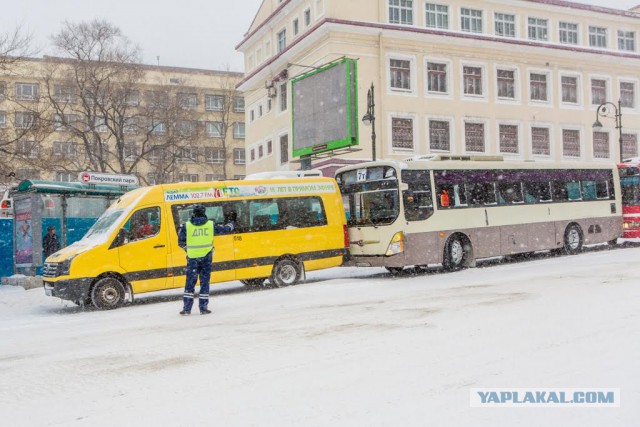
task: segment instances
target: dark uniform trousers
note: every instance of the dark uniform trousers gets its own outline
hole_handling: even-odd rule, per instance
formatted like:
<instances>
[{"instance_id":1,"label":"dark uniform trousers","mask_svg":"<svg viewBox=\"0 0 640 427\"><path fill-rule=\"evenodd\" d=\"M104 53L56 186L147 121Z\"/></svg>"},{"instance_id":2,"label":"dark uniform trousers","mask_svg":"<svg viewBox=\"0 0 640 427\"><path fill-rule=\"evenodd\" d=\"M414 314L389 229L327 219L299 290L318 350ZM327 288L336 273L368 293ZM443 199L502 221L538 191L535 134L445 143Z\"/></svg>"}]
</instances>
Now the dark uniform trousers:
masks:
<instances>
[{"instance_id":1,"label":"dark uniform trousers","mask_svg":"<svg viewBox=\"0 0 640 427\"><path fill-rule=\"evenodd\" d=\"M199 276L200 287L199 296L199 307L200 311L207 310L209 299L210 278L212 269L212 258L213 250L204 256L199 258L187 258L186 275L186 280L184 296L184 310L190 312L192 308L194 300L194 294L196 282Z\"/></svg>"}]
</instances>

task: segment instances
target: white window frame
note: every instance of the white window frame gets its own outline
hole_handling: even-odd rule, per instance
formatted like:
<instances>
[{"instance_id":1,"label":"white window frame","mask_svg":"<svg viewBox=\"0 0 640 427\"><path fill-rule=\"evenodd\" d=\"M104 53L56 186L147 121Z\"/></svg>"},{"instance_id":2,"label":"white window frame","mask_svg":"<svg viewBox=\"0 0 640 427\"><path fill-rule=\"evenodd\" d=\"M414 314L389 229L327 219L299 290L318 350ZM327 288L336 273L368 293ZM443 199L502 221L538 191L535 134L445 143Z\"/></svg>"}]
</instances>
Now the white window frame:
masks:
<instances>
[{"instance_id":1,"label":"white window frame","mask_svg":"<svg viewBox=\"0 0 640 427\"><path fill-rule=\"evenodd\" d=\"M388 136L387 141L387 152L396 155L404 155L417 152L418 148L417 146L420 139L417 132L418 126L418 118L416 114L404 112L389 112L387 115L388 119L387 121L388 127L387 132ZM412 132L413 138L412 142L413 148L393 148L393 118L406 119L412 119Z\"/></svg>"},{"instance_id":2,"label":"white window frame","mask_svg":"<svg viewBox=\"0 0 640 427\"><path fill-rule=\"evenodd\" d=\"M618 50L626 52L637 52L636 37L636 31L632 30L622 29L617 29L617 46ZM632 49L627 49L626 46L630 42L633 44ZM629 35L630 34L633 36L629 37Z\"/></svg>"},{"instance_id":3,"label":"white window frame","mask_svg":"<svg viewBox=\"0 0 640 427\"><path fill-rule=\"evenodd\" d=\"M425 27L428 28L443 30L449 30L451 25L451 19L450 6L446 4L436 3L429 1L424 2L425 15L424 13L425 21ZM428 15L433 15L435 20L435 25L431 26L427 25L428 19ZM438 23L443 21L442 17L446 17L446 26L441 25ZM431 5L434 6L434 10L427 10L427 5ZM446 12L439 10L437 10L441 8L446 8Z\"/></svg>"},{"instance_id":4,"label":"white window frame","mask_svg":"<svg viewBox=\"0 0 640 427\"><path fill-rule=\"evenodd\" d=\"M501 155L511 160L522 160L524 157L524 148L522 130L522 121L506 120L497 120L496 123L495 133L496 137L496 152ZM500 125L511 126L515 126L517 129L517 153L502 152L500 142Z\"/></svg>"},{"instance_id":5,"label":"white window frame","mask_svg":"<svg viewBox=\"0 0 640 427\"><path fill-rule=\"evenodd\" d=\"M565 125L560 125L560 140L559 144L560 154L561 158L565 161L584 161L585 157L585 149L584 130L582 125L576 125L569 124ZM563 131L568 130L578 131L580 143L580 157L566 156L564 152L564 146Z\"/></svg>"},{"instance_id":6,"label":"white window frame","mask_svg":"<svg viewBox=\"0 0 640 427\"><path fill-rule=\"evenodd\" d=\"M7 126L7 112L3 110L4 111L0 111L0 128L6 128Z\"/></svg>"},{"instance_id":7,"label":"white window frame","mask_svg":"<svg viewBox=\"0 0 640 427\"><path fill-rule=\"evenodd\" d=\"M224 111L225 97L226 96L217 94L205 94L205 111Z\"/></svg>"},{"instance_id":8,"label":"white window frame","mask_svg":"<svg viewBox=\"0 0 640 427\"><path fill-rule=\"evenodd\" d=\"M550 34L551 20L548 18L544 18L533 16L527 16L527 39L535 41L550 42ZM531 37L531 29L534 29L535 37ZM540 25L543 20L547 25ZM531 24L530 20L535 20L535 22ZM544 38L540 37L544 34Z\"/></svg>"},{"instance_id":9,"label":"white window frame","mask_svg":"<svg viewBox=\"0 0 640 427\"><path fill-rule=\"evenodd\" d=\"M588 29L589 47L600 49L607 49L609 45L609 39L608 35L609 31L607 27L603 27L594 25L590 25ZM598 41L604 36L604 46L601 46L601 43ZM599 33L599 30L604 30L604 34ZM592 41L592 37L594 38Z\"/></svg>"},{"instance_id":10,"label":"white window frame","mask_svg":"<svg viewBox=\"0 0 640 427\"><path fill-rule=\"evenodd\" d=\"M295 17L292 21L291 25L292 29L292 37L295 37L299 35L300 31L300 22L298 17Z\"/></svg>"},{"instance_id":11,"label":"white window frame","mask_svg":"<svg viewBox=\"0 0 640 427\"><path fill-rule=\"evenodd\" d=\"M484 118L477 118L470 117L462 119L461 136L461 145L462 143L461 151L465 154L470 154L489 153L491 152L491 148L488 143L489 139L489 133L488 120ZM484 152L472 151L467 151L466 140L466 123L483 124L484 131L483 140Z\"/></svg>"},{"instance_id":12,"label":"white window frame","mask_svg":"<svg viewBox=\"0 0 640 427\"><path fill-rule=\"evenodd\" d=\"M590 150L591 160L595 162L608 162L615 161L619 158L620 154L620 148L618 142L618 138L613 136L611 129L604 128L596 130L592 128L591 137L591 143ZM595 157L595 141L593 137L594 132L602 133L607 134L608 148L608 157ZM615 141L615 149L614 146L614 139Z\"/></svg>"},{"instance_id":13,"label":"white window frame","mask_svg":"<svg viewBox=\"0 0 640 427\"><path fill-rule=\"evenodd\" d=\"M543 69L529 68L527 71L527 90L528 104L533 105L547 107L553 107L553 102L554 100L553 93L554 95L552 75L551 71L547 69ZM531 82L531 74L543 74L546 76L546 80L547 100L542 100L532 99Z\"/></svg>"},{"instance_id":14,"label":"white window frame","mask_svg":"<svg viewBox=\"0 0 640 427\"><path fill-rule=\"evenodd\" d=\"M205 122L205 134L207 137L214 138L221 138L222 136L222 127L223 123L218 121L209 121ZM210 131L215 129L219 130L217 131L219 132L211 132L213 131Z\"/></svg>"},{"instance_id":15,"label":"white window frame","mask_svg":"<svg viewBox=\"0 0 640 427\"><path fill-rule=\"evenodd\" d=\"M286 27L282 27L280 31L277 32L276 36L276 40L277 52L275 53L280 53L284 51L285 50L287 46L286 33Z\"/></svg>"},{"instance_id":16,"label":"white window frame","mask_svg":"<svg viewBox=\"0 0 640 427\"><path fill-rule=\"evenodd\" d=\"M303 12L303 22L305 27L309 27L311 23L312 20L311 15L311 9L310 7L306 7Z\"/></svg>"},{"instance_id":17,"label":"white window frame","mask_svg":"<svg viewBox=\"0 0 640 427\"><path fill-rule=\"evenodd\" d=\"M519 22L517 14L498 11L494 11L493 18L493 30L494 30L493 34L498 37L509 38L518 38ZM513 25L513 35L498 34L496 26L500 23L504 28L508 25ZM498 20L498 15L505 16L511 16L514 18L514 22L510 22L502 20Z\"/></svg>"},{"instance_id":18,"label":"white window frame","mask_svg":"<svg viewBox=\"0 0 640 427\"><path fill-rule=\"evenodd\" d=\"M640 80L636 78L630 77L619 77L618 80L617 91L618 89L618 98L616 99L621 99L621 83L630 83L634 85L634 107L628 107L622 106L625 112L630 111L636 112L640 110L640 104L639 106L640 100L639 94L640 86Z\"/></svg>"},{"instance_id":19,"label":"white window frame","mask_svg":"<svg viewBox=\"0 0 640 427\"><path fill-rule=\"evenodd\" d=\"M484 10L468 7L461 6L458 11L459 17L460 17L459 26L460 31L462 32L474 34L485 34L485 23ZM468 15L462 15L465 10L471 12L480 11L480 17ZM473 22L479 19L480 21L480 31L473 31ZM469 29L465 29L463 23L467 19L469 24Z\"/></svg>"},{"instance_id":20,"label":"white window frame","mask_svg":"<svg viewBox=\"0 0 640 427\"><path fill-rule=\"evenodd\" d=\"M558 83L558 91L559 101L562 108L582 109L583 105L583 90L582 75L579 73L575 73L573 72L560 70L557 85ZM563 93L562 78L564 77L570 77L576 79L576 103L566 102L563 99Z\"/></svg>"},{"instance_id":21,"label":"white window frame","mask_svg":"<svg viewBox=\"0 0 640 427\"><path fill-rule=\"evenodd\" d=\"M424 74L425 78L424 87L424 96L430 98L441 98L452 99L453 94L452 85L452 79L453 65L451 60L449 59L430 57L424 57ZM429 85L428 87L429 78L428 65L429 63L440 64L446 65L446 85L447 89L446 92L439 92L429 91Z\"/></svg>"},{"instance_id":22,"label":"white window frame","mask_svg":"<svg viewBox=\"0 0 640 427\"><path fill-rule=\"evenodd\" d=\"M236 139L245 139L246 137L246 126L244 122L234 122L233 125L233 138ZM240 132L240 128L242 128L242 132Z\"/></svg>"},{"instance_id":23,"label":"white window frame","mask_svg":"<svg viewBox=\"0 0 640 427\"><path fill-rule=\"evenodd\" d=\"M424 139L426 142L425 152L430 153L455 153L457 148L456 143L457 139L455 134L456 130L455 121L454 117L450 116L430 115L425 117L425 133L426 137ZM449 151L445 150L435 149L435 150L431 148L430 133L430 121L434 121L449 122Z\"/></svg>"},{"instance_id":24,"label":"white window frame","mask_svg":"<svg viewBox=\"0 0 640 427\"><path fill-rule=\"evenodd\" d=\"M520 73L520 68L514 65L510 65L494 64L495 88L495 93L496 103L508 104L521 103L521 94ZM507 71L512 71L514 74L514 98L503 97L499 96L498 72L502 70Z\"/></svg>"},{"instance_id":25,"label":"white window frame","mask_svg":"<svg viewBox=\"0 0 640 427\"><path fill-rule=\"evenodd\" d=\"M387 0L387 23L394 25L412 26L415 25L416 19L416 0ZM392 22L390 13L392 8L397 9L399 18L398 17L398 22ZM402 16L404 11L405 15L410 12L411 18L411 22L403 22ZM411 7L402 6L402 1L411 1ZM399 3L396 5L392 5L390 1L396 1Z\"/></svg>"},{"instance_id":26,"label":"white window frame","mask_svg":"<svg viewBox=\"0 0 640 427\"><path fill-rule=\"evenodd\" d=\"M33 101L38 99L39 95L39 83L34 83L16 82L15 85L16 100L25 101ZM30 89L27 94L23 93L28 86Z\"/></svg>"},{"instance_id":27,"label":"white window frame","mask_svg":"<svg viewBox=\"0 0 640 427\"><path fill-rule=\"evenodd\" d=\"M460 62L460 78L459 80L461 97L466 100L473 101L479 101L486 102L489 90L488 83L487 68L486 64L482 63L470 62L462 61L464 62ZM482 90L482 95L473 94L469 94L465 93L465 89L464 68L469 67L480 68L482 74L481 78Z\"/></svg>"},{"instance_id":28,"label":"white window frame","mask_svg":"<svg viewBox=\"0 0 640 427\"><path fill-rule=\"evenodd\" d=\"M416 96L417 80L416 58L414 55L398 54L386 54L386 70L387 90L387 94L391 95ZM396 88L391 86L391 60L400 60L409 61L410 85L410 89Z\"/></svg>"},{"instance_id":29,"label":"white window frame","mask_svg":"<svg viewBox=\"0 0 640 427\"><path fill-rule=\"evenodd\" d=\"M527 140L529 143L529 150L528 154L534 159L538 160L551 161L555 158L555 151L556 149L554 141L553 124L545 122L533 122L529 124ZM532 128L547 128L549 136L549 154L533 154L533 149Z\"/></svg>"},{"instance_id":30,"label":"white window frame","mask_svg":"<svg viewBox=\"0 0 640 427\"><path fill-rule=\"evenodd\" d=\"M588 77L589 86L588 84L589 102L589 110L596 110L601 103L595 104L593 102L592 80L605 80L606 84L605 102L612 100L612 80L611 76L607 76L598 74L590 74Z\"/></svg>"},{"instance_id":31,"label":"white window frame","mask_svg":"<svg viewBox=\"0 0 640 427\"><path fill-rule=\"evenodd\" d=\"M204 159L205 163L212 164L224 164L226 160L226 157L224 152L224 148L218 147L205 147L204 154ZM208 156L207 150L210 150L211 155L212 153L222 154L222 156Z\"/></svg>"}]
</instances>

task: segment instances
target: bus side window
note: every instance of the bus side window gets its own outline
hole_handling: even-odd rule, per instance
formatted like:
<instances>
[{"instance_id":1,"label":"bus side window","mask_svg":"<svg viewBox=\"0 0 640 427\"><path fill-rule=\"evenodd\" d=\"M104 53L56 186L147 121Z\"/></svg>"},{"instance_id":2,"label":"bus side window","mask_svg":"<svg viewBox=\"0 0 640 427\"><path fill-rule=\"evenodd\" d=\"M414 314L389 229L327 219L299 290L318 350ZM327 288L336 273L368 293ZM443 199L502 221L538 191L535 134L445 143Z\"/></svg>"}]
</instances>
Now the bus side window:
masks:
<instances>
[{"instance_id":1,"label":"bus side window","mask_svg":"<svg viewBox=\"0 0 640 427\"><path fill-rule=\"evenodd\" d=\"M475 205L491 205L496 204L495 184L492 182L476 183L470 183L470 204Z\"/></svg>"},{"instance_id":2,"label":"bus side window","mask_svg":"<svg viewBox=\"0 0 640 427\"><path fill-rule=\"evenodd\" d=\"M430 188L426 187L426 190L416 191L407 190L403 192L403 202L405 210L405 219L408 221L412 221L425 220L433 214L434 211Z\"/></svg>"},{"instance_id":3,"label":"bus side window","mask_svg":"<svg viewBox=\"0 0 640 427\"><path fill-rule=\"evenodd\" d=\"M501 182L498 184L499 200L499 204L516 204L524 202L523 197L521 183L519 182Z\"/></svg>"}]
</instances>

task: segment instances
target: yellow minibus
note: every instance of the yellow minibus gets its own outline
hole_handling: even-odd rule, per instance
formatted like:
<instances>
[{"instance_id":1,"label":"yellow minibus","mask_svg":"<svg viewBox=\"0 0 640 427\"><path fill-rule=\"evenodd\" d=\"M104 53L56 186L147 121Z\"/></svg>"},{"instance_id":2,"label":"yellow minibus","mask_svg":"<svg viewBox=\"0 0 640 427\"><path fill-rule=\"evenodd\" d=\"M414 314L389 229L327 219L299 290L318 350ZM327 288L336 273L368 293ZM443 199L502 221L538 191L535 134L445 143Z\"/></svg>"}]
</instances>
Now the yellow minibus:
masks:
<instances>
[{"instance_id":1,"label":"yellow minibus","mask_svg":"<svg viewBox=\"0 0 640 427\"><path fill-rule=\"evenodd\" d=\"M126 193L110 206L81 240L48 257L43 268L44 289L47 295L73 301L80 305L91 304L100 309L116 308L140 293L183 287L185 281L186 253L178 244L178 227L190 218L193 204L205 205L208 218L222 225L235 216L235 230L230 234L215 236L211 283L239 280L247 286L267 286L277 287L297 284L307 272L341 265L348 248L346 218L340 192L334 179L321 177L295 178L181 183L143 187Z\"/></svg>"}]
</instances>

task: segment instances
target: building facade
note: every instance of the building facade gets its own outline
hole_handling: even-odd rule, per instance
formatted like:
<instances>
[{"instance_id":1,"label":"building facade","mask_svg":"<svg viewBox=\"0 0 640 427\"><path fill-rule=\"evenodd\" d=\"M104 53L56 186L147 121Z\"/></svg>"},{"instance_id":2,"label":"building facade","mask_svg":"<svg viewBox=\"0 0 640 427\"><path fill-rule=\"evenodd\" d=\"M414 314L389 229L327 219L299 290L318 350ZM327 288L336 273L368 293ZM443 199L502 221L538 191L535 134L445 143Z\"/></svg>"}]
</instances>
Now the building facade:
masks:
<instances>
[{"instance_id":1,"label":"building facade","mask_svg":"<svg viewBox=\"0 0 640 427\"><path fill-rule=\"evenodd\" d=\"M619 161L621 145L624 157L637 156L640 127L639 83L640 59L639 43L640 13L558 0L449 0L427 1L405 0L264 0L244 39L236 47L244 54L246 73L238 88L245 93L247 121L247 172L300 168L291 158L290 78L344 56L358 60L358 105L360 117L367 111L367 91L373 83L377 158L398 159L433 153L502 155L510 159L545 161ZM324 167L336 163L371 159L371 128L359 125L360 151L338 155L336 159L314 160L312 167ZM603 128L592 127L597 117Z\"/></svg>"},{"instance_id":2,"label":"building facade","mask_svg":"<svg viewBox=\"0 0 640 427\"><path fill-rule=\"evenodd\" d=\"M69 75L90 74L76 62L59 58L45 57L25 60L10 72L0 76L0 149L3 153L1 185L11 186L24 179L38 179L76 182L80 171L134 174L144 184L225 179L239 179L245 177L244 120L244 97L234 88L242 77L242 73L158 66L136 65L136 79L81 86ZM100 74L93 65L92 78Z\"/></svg>"}]
</instances>

